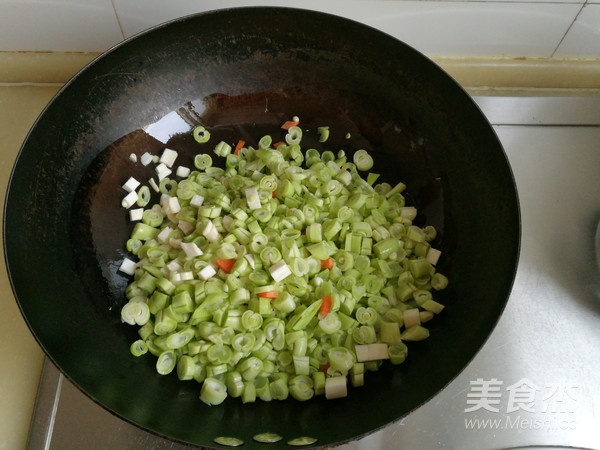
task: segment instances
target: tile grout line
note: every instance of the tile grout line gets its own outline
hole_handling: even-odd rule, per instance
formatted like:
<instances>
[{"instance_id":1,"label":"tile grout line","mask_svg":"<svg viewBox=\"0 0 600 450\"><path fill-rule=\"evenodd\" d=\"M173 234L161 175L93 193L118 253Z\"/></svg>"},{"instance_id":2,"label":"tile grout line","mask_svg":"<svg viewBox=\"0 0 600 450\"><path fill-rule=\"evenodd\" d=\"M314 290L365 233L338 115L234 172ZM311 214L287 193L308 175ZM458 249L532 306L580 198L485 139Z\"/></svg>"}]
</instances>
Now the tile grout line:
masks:
<instances>
[{"instance_id":1,"label":"tile grout line","mask_svg":"<svg viewBox=\"0 0 600 450\"><path fill-rule=\"evenodd\" d=\"M114 1L115 0L111 0L111 4L117 23L121 33L123 41L125 39L125 35L124 30L115 6Z\"/></svg>"},{"instance_id":2,"label":"tile grout line","mask_svg":"<svg viewBox=\"0 0 600 450\"><path fill-rule=\"evenodd\" d=\"M0 88L23 87L62 87L67 82L30 82L26 81L22 82L4 82L0 81Z\"/></svg>"},{"instance_id":3,"label":"tile grout line","mask_svg":"<svg viewBox=\"0 0 600 450\"><path fill-rule=\"evenodd\" d=\"M581 6L579 10L571 23L565 32L552 52L549 58L553 58L563 42L566 37L576 22L579 16L588 2L588 0L585 0L581 5Z\"/></svg>"}]
</instances>

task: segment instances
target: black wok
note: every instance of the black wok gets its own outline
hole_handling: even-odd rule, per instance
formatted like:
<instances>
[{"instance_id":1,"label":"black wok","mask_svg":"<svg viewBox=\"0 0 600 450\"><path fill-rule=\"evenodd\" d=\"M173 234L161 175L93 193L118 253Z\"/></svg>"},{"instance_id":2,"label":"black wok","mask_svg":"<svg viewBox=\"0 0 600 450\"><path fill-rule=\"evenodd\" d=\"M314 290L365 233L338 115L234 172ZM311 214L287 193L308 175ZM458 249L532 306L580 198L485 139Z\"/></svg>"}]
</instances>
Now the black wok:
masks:
<instances>
[{"instance_id":1,"label":"black wok","mask_svg":"<svg viewBox=\"0 0 600 450\"><path fill-rule=\"evenodd\" d=\"M214 448L216 436L232 436L245 441L245 448L261 445L251 439L258 432L277 432L287 440L300 436L313 436L321 446L355 439L401 418L443 389L471 360L489 336L503 310L512 285L518 258L520 227L517 194L507 159L494 131L468 95L449 76L416 50L374 29L332 15L284 8L241 8L191 16L151 29L106 52L66 84L37 120L24 143L13 170L5 207L5 256L13 289L25 320L47 355L76 386L103 407L129 422L175 440ZM128 349L137 332L120 321L119 311L128 279L117 271L131 226L120 204L121 186L131 174L148 175L128 160L130 153L157 152L166 146L142 130L173 111L191 125L200 121L220 137L234 143L241 137L251 143L295 114L307 130L326 124L333 130L328 145L335 149L364 147L376 157L375 169L387 182L406 181L409 200L420 209L419 223L435 225L440 232L435 244L443 253L438 269L450 278L450 286L440 297L447 309L430 324L431 338L409 345L409 358L403 365L368 374L366 386L352 390L349 397L331 402L319 397L307 402L288 400L243 405L238 399L227 399L221 406L209 407L198 401L199 384L155 374L153 357L133 358ZM176 135L166 144L185 153L190 139Z\"/></svg>"}]
</instances>

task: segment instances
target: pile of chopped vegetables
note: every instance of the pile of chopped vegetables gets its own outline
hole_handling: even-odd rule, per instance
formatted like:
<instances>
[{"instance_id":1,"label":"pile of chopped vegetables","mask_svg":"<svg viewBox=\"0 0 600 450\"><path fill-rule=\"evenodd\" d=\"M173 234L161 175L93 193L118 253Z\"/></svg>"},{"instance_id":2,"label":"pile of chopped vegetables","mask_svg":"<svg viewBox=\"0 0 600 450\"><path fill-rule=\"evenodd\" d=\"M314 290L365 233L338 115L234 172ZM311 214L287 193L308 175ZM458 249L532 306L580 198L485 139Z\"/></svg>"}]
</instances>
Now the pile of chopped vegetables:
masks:
<instances>
[{"instance_id":1,"label":"pile of chopped vegetables","mask_svg":"<svg viewBox=\"0 0 600 450\"><path fill-rule=\"evenodd\" d=\"M296 117L282 125L285 141L274 143L270 135L262 136L256 149L240 141L234 146L222 141L213 146L208 129L198 125L192 133L199 146L211 145L215 158L224 158L223 167L215 167L210 152L199 152L194 159L194 169L174 165L179 153L167 147L157 159L144 154L142 163L154 162L158 181L149 180L150 188L131 177L122 187L128 192L122 203L135 223L127 247L133 259L125 258L119 270L133 278L126 290L128 302L121 308L122 321L139 327L139 338L131 346L132 355L154 354L158 374L176 373L179 379L201 382L200 399L208 405L219 405L227 396L240 397L244 403L292 398L303 401L323 394L329 399L347 396L349 382L354 387L362 386L367 372L377 370L384 360L400 365L409 353L405 341L421 341L430 335L424 324L444 308L431 294L446 287L449 280L435 269L441 251L430 246L437 230L412 224L418 211L404 202L404 184L376 183L378 174L359 175L373 168L373 157L363 149L354 152L351 159L345 153L301 148L302 130ZM318 128L321 143L328 141L328 127ZM150 206L151 188L160 195L160 202Z\"/></svg>"}]
</instances>

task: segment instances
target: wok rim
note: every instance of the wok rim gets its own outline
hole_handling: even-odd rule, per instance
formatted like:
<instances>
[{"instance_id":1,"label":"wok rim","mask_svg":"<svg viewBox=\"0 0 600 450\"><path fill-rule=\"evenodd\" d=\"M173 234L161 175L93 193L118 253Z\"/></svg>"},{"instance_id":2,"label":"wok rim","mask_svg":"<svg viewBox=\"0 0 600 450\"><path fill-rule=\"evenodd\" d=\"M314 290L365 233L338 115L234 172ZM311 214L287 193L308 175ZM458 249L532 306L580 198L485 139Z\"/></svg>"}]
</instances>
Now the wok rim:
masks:
<instances>
[{"instance_id":1,"label":"wok rim","mask_svg":"<svg viewBox=\"0 0 600 450\"><path fill-rule=\"evenodd\" d=\"M362 438L395 423L432 400L465 370L479 353L495 329L504 312L513 288L519 264L522 234L522 221L519 197L513 171L503 146L495 130L484 115L480 108L461 85L434 62L413 47L373 27L354 20L328 13L294 7L244 6L242 7L223 8L197 13L193 13L158 24L136 33L106 50L85 65L63 85L44 107L31 126L24 139L14 161L8 180L3 210L3 250L8 278L16 302L27 326L46 356L70 382L95 403L107 411L123 420L157 436L185 444L200 445L163 434L142 424L138 423L106 406L85 389L67 373L49 352L26 315L16 288L13 270L11 266L7 238L11 221L7 214L11 200L11 193L15 179L15 173L24 153L27 149L31 135L59 97L63 96L82 75L93 70L96 65L116 51L145 36L189 20L195 20L199 17L217 14L225 14L231 11L249 10L277 10L300 11L317 16L329 16L336 19L351 22L369 29L373 32L387 35L408 49L431 66L434 70L441 71L470 102L488 125L502 153L511 181L511 187L514 191L516 230L513 253L512 272L506 276L511 281L506 287L506 297L493 323L485 337L460 371L459 371L431 396L425 399L417 406L391 422L384 423L380 427L363 434L355 436L343 441L335 441L334 446Z\"/></svg>"}]
</instances>

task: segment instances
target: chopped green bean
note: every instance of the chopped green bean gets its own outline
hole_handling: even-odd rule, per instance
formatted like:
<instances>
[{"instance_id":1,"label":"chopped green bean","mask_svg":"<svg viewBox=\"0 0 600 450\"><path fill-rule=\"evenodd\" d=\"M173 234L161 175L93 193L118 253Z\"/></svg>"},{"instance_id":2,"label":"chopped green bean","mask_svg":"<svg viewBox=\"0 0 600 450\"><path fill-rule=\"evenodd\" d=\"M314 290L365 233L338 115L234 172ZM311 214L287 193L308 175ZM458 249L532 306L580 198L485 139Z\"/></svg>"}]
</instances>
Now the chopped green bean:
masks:
<instances>
[{"instance_id":1,"label":"chopped green bean","mask_svg":"<svg viewBox=\"0 0 600 450\"><path fill-rule=\"evenodd\" d=\"M254 440L261 443L274 443L279 441L283 439L283 437L275 433L265 432L266 433L262 433L256 434L253 438Z\"/></svg>"},{"instance_id":2,"label":"chopped green bean","mask_svg":"<svg viewBox=\"0 0 600 450\"><path fill-rule=\"evenodd\" d=\"M208 154L199 154L195 156L194 161L194 165L197 169L202 170L204 170L212 166L212 157Z\"/></svg>"},{"instance_id":3,"label":"chopped green bean","mask_svg":"<svg viewBox=\"0 0 600 450\"><path fill-rule=\"evenodd\" d=\"M130 349L131 353L135 356L139 356L143 355L148 352L148 347L145 341L141 339L138 339L131 344Z\"/></svg>"},{"instance_id":4,"label":"chopped green bean","mask_svg":"<svg viewBox=\"0 0 600 450\"><path fill-rule=\"evenodd\" d=\"M353 157L353 161L357 169L362 171L366 171L372 168L374 163L373 159L366 150L360 149L355 152Z\"/></svg>"},{"instance_id":5,"label":"chopped green bean","mask_svg":"<svg viewBox=\"0 0 600 450\"><path fill-rule=\"evenodd\" d=\"M195 140L199 143L205 143L209 141L210 137L210 132L204 127L200 125L198 125L193 129L193 133L192 133Z\"/></svg>"},{"instance_id":6,"label":"chopped green bean","mask_svg":"<svg viewBox=\"0 0 600 450\"><path fill-rule=\"evenodd\" d=\"M437 247L440 236L433 226L416 226L417 208L405 205L405 183L378 182L385 176L368 172L363 179L357 171L369 171L375 163L367 150L301 149L303 131L297 123L284 134L266 134L259 139L257 148L237 145L235 155L227 141L217 142L212 153L190 154L196 171L178 172L178 182L162 174L156 190L162 194L160 203L151 206L148 186L135 187L139 209L125 247L138 261L128 260L121 271L132 279L125 291L127 302L121 308L121 321L141 328L129 351L138 358L149 352L156 360L157 373L167 375L176 370L178 379L201 382L200 400L216 406L230 396L245 403L293 398L302 402L320 394L333 399L347 394L347 379L356 387L368 382L368 370L377 370L385 359L400 365L409 354L405 342L426 339L430 332L422 324L444 311L436 292L447 287L449 278L438 272L441 252ZM304 131L316 135L323 146L331 137L328 126ZM210 132L200 125L191 132L197 143L209 142ZM284 138L281 145L272 142Z\"/></svg>"},{"instance_id":7,"label":"chopped green bean","mask_svg":"<svg viewBox=\"0 0 600 450\"><path fill-rule=\"evenodd\" d=\"M330 131L329 128L330 127L324 126L323 127L319 127L318 126L317 131L319 135L319 142L324 142L328 140Z\"/></svg>"},{"instance_id":8,"label":"chopped green bean","mask_svg":"<svg viewBox=\"0 0 600 450\"><path fill-rule=\"evenodd\" d=\"M218 379L210 377L205 379L202 386L200 394L200 400L209 405L217 405L222 403L225 399L227 395L227 388L225 384Z\"/></svg>"}]
</instances>

